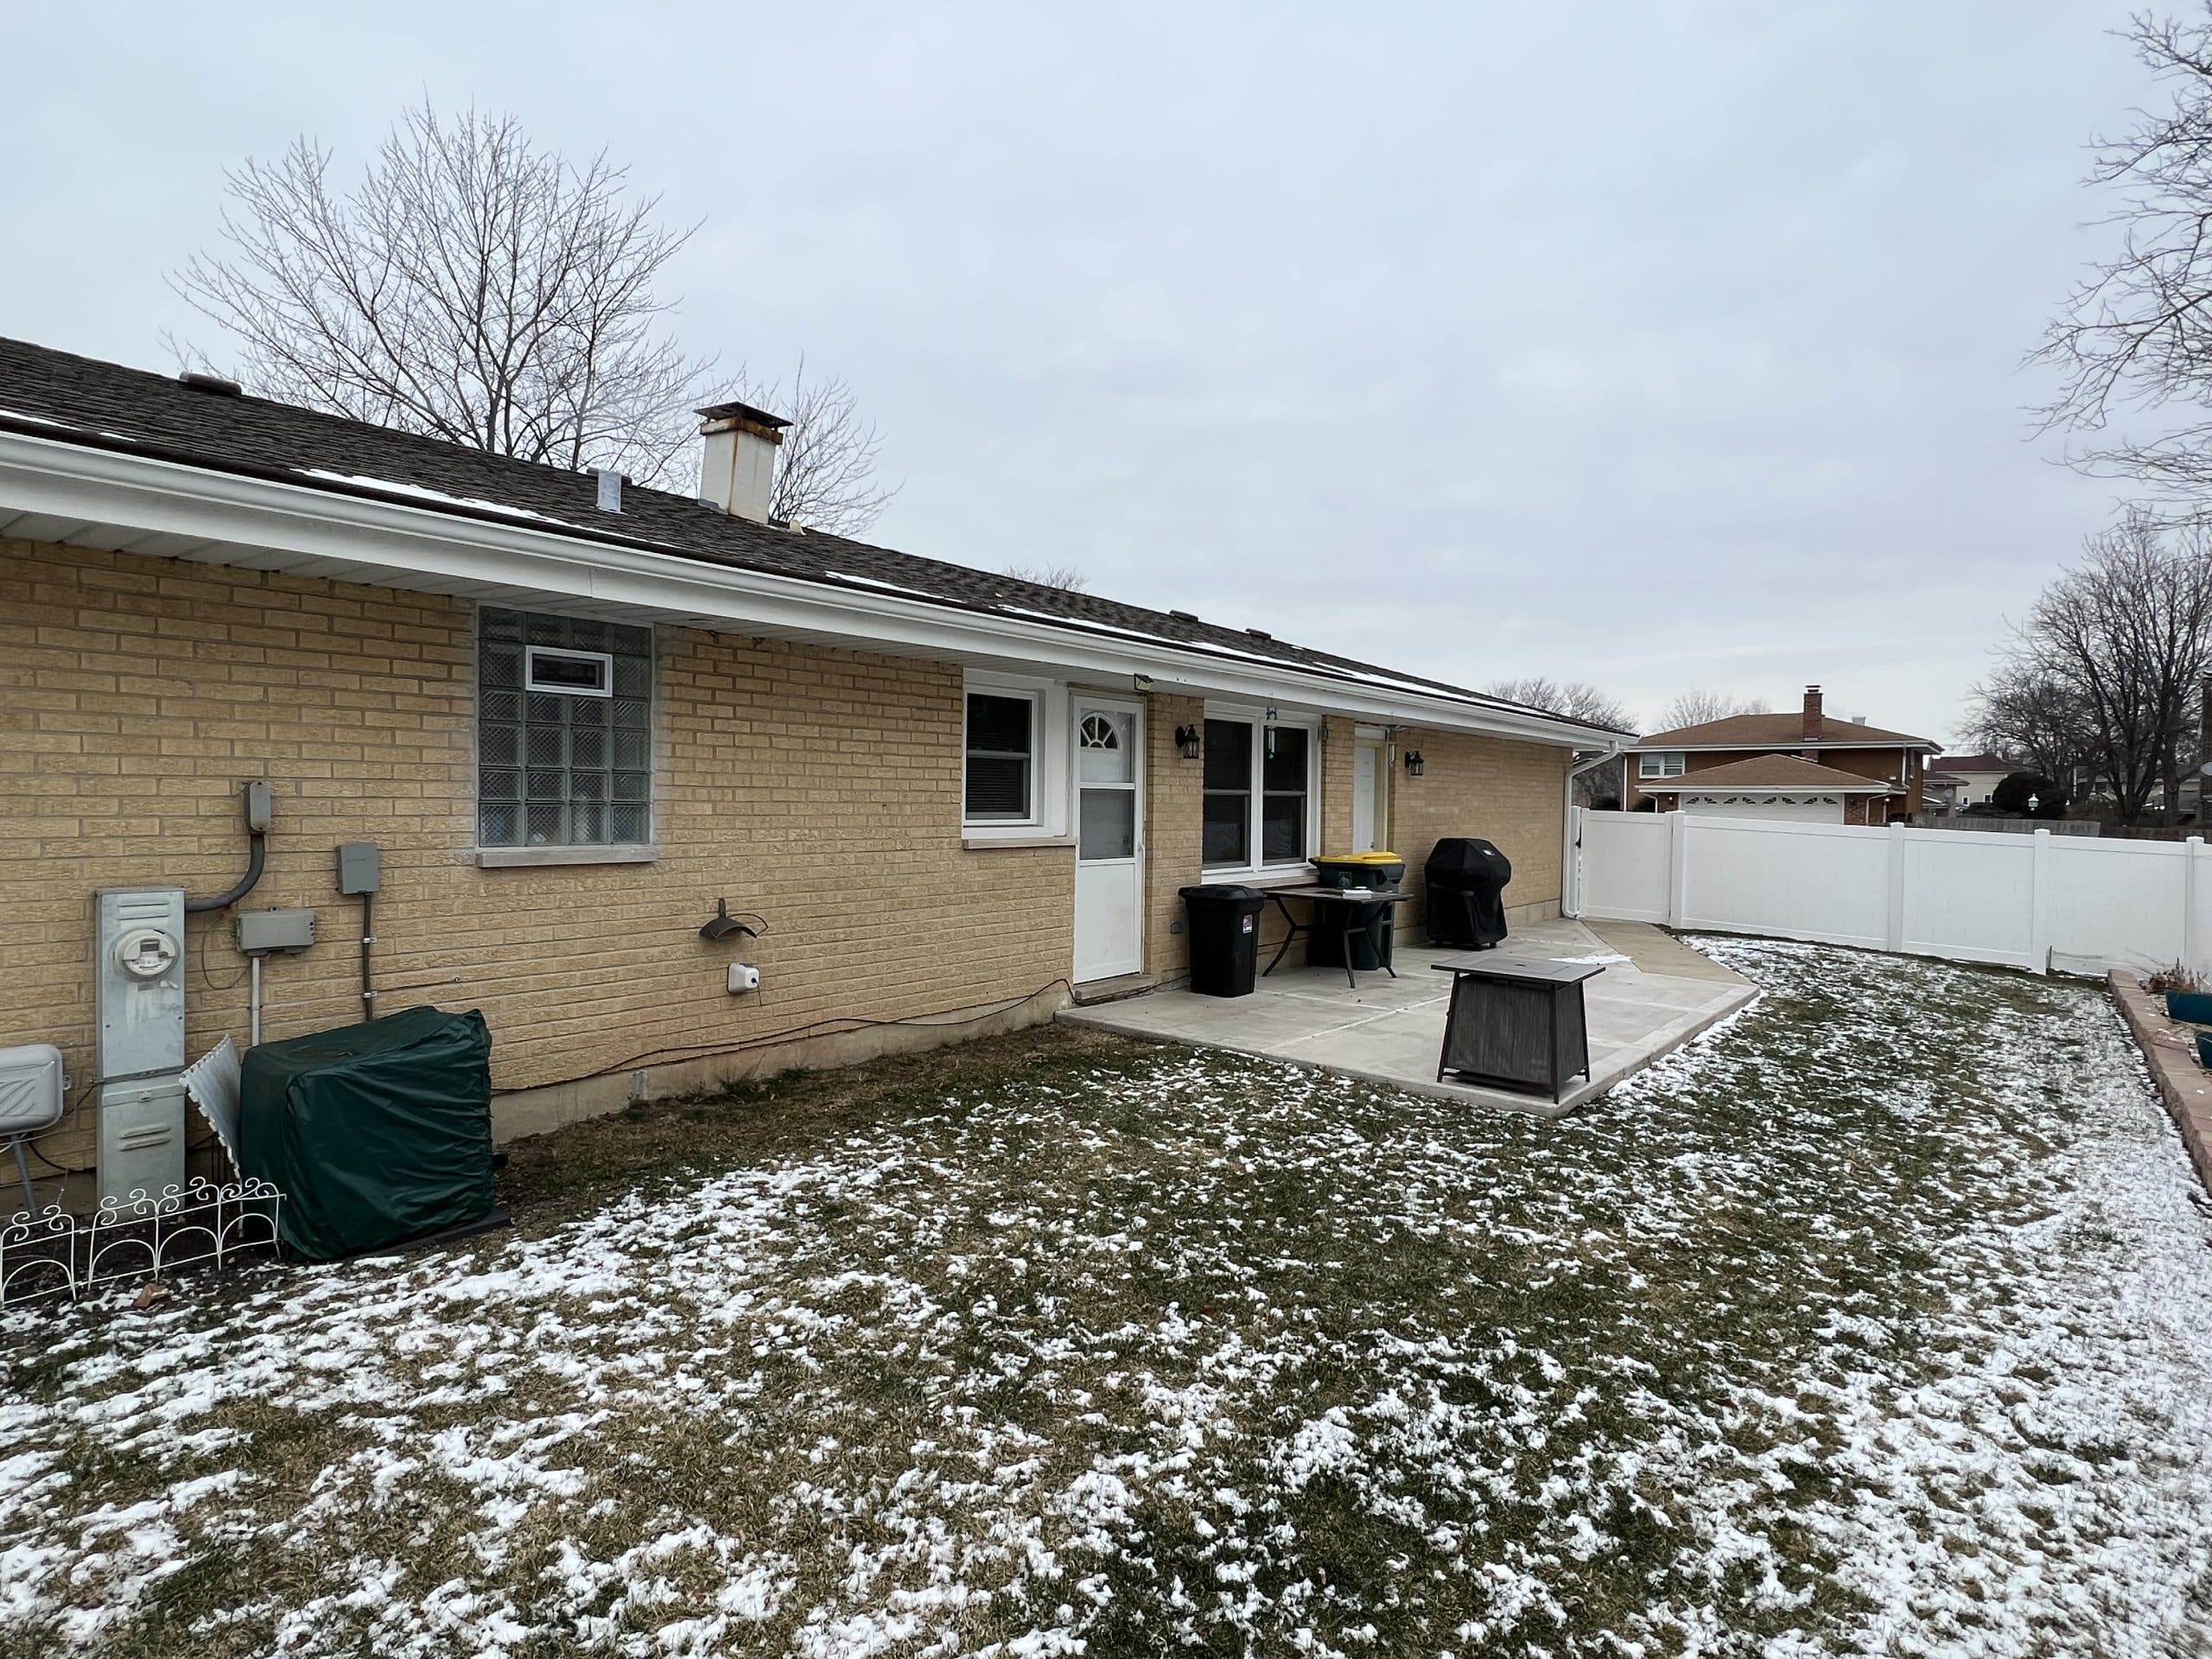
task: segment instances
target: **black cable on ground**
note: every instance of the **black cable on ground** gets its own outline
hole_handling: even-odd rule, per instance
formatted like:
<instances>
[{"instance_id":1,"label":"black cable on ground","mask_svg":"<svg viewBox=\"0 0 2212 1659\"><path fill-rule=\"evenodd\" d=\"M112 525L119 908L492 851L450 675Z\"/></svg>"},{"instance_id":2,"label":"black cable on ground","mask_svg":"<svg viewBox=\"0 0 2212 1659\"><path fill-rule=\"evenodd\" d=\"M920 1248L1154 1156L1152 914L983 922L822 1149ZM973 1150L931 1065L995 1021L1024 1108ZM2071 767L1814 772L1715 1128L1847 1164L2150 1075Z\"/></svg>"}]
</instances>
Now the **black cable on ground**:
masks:
<instances>
[{"instance_id":1,"label":"black cable on ground","mask_svg":"<svg viewBox=\"0 0 2212 1659\"><path fill-rule=\"evenodd\" d=\"M712 1058L819 1034L835 1034L855 1030L931 1025L950 1030L996 1017L1062 987L1072 991L1071 982L1063 976L1031 992L1006 1000L979 1013L957 1020L944 1017L956 1010L886 1019L851 1016L831 1017L781 1031L724 1043L671 1046L645 1052L590 1071L550 1081L517 1085L520 1088L558 1087L597 1078L646 1065Z\"/></svg>"}]
</instances>

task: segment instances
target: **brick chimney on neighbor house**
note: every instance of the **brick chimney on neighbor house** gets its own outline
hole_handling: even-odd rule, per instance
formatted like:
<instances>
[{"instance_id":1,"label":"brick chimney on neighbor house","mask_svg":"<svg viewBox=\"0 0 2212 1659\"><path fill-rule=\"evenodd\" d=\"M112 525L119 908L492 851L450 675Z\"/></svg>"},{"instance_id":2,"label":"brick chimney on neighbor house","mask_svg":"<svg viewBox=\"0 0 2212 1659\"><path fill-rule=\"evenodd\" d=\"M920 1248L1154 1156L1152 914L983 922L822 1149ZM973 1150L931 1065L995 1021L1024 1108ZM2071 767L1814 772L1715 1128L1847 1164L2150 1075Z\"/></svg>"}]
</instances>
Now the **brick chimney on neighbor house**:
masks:
<instances>
[{"instance_id":1,"label":"brick chimney on neighbor house","mask_svg":"<svg viewBox=\"0 0 2212 1659\"><path fill-rule=\"evenodd\" d=\"M778 451L789 421L741 403L729 402L699 409L703 444L699 498L704 504L753 522L767 523Z\"/></svg>"},{"instance_id":2,"label":"brick chimney on neighbor house","mask_svg":"<svg viewBox=\"0 0 2212 1659\"><path fill-rule=\"evenodd\" d=\"M1802 735L1804 742L1810 744L1821 741L1823 736L1823 702L1821 687L1814 683L1806 688L1803 699Z\"/></svg>"}]
</instances>

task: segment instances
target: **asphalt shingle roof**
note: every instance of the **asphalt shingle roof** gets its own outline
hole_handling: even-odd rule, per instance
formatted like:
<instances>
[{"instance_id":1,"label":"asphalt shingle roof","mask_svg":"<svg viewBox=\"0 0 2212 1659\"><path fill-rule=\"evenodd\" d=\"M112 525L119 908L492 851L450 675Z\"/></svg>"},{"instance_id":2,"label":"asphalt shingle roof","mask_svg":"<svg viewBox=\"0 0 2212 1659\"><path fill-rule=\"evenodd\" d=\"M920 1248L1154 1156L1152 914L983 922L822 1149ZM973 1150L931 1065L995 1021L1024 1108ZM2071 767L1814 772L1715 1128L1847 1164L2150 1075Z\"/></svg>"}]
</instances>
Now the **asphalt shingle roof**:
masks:
<instances>
[{"instance_id":1,"label":"asphalt shingle roof","mask_svg":"<svg viewBox=\"0 0 2212 1659\"><path fill-rule=\"evenodd\" d=\"M1644 735L1637 740L1638 748L1672 748L1766 747L1785 751L1805 747L1802 710L1785 713L1738 715L1697 725ZM1824 715L1819 743L1829 746L1937 747L1930 740Z\"/></svg>"},{"instance_id":2,"label":"asphalt shingle roof","mask_svg":"<svg viewBox=\"0 0 2212 1659\"><path fill-rule=\"evenodd\" d=\"M999 612L1084 631L1119 632L1352 680L1377 681L1502 711L1560 717L1471 690L1230 627L823 534L747 522L676 493L626 485L620 514L598 510L594 475L503 456L255 397L220 395L166 376L0 338L0 429L51 438L65 427L70 442L152 454L170 460L337 493L402 497L435 510L513 523L517 515L556 521L549 529L706 563L827 584L896 589L918 600L975 611Z\"/></svg>"},{"instance_id":3,"label":"asphalt shingle roof","mask_svg":"<svg viewBox=\"0 0 2212 1659\"><path fill-rule=\"evenodd\" d=\"M1853 791L1888 793L1894 786L1889 783L1804 760L1793 755L1774 753L1751 756L1743 760L1688 772L1675 779L1642 781L1639 787L1647 794L1701 792L1729 788L1799 789L1809 791Z\"/></svg>"}]
</instances>

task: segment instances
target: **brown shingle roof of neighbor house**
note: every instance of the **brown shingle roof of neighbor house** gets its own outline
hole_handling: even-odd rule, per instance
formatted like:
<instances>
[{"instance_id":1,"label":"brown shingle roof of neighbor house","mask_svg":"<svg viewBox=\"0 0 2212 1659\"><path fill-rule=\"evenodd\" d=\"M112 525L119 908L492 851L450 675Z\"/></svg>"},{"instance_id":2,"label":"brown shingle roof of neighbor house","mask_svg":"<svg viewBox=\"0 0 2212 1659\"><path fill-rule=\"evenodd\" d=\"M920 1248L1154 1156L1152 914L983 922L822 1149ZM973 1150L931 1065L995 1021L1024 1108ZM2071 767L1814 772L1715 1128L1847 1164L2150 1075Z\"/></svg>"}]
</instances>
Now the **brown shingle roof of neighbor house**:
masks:
<instances>
[{"instance_id":1,"label":"brown shingle roof of neighbor house","mask_svg":"<svg viewBox=\"0 0 2212 1659\"><path fill-rule=\"evenodd\" d=\"M1758 747L1791 750L1812 747L1904 747L1935 752L1940 746L1929 740L1830 716L1823 716L1821 738L1812 745L1804 740L1802 712L1795 710L1786 713L1742 715L1640 737L1634 747L1640 749L1667 749Z\"/></svg>"},{"instance_id":2,"label":"brown shingle roof of neighbor house","mask_svg":"<svg viewBox=\"0 0 2212 1659\"><path fill-rule=\"evenodd\" d=\"M1687 773L1678 779L1643 780L1640 786L1647 795L1763 791L1818 792L1894 793L1899 785L1806 761L1790 754L1760 754Z\"/></svg>"},{"instance_id":3,"label":"brown shingle roof of neighbor house","mask_svg":"<svg viewBox=\"0 0 2212 1659\"><path fill-rule=\"evenodd\" d=\"M1940 768L1948 772L2009 772L2018 768L2013 763L1994 754L1977 753L1963 755L1940 754L1931 757L1927 764L1930 769Z\"/></svg>"},{"instance_id":4,"label":"brown shingle roof of neighbor house","mask_svg":"<svg viewBox=\"0 0 2212 1659\"><path fill-rule=\"evenodd\" d=\"M241 394L231 384L200 376L197 384L0 337L0 430L132 453L338 493L392 499L428 510L543 529L598 542L878 594L888 590L915 600L1096 633L1130 635L1231 658L1452 697L1480 707L1536 715L1609 736L1630 734L1452 684L1287 643L1258 631L1206 623L1181 612L1155 610L818 532L741 518L682 493L632 486L622 492L619 512L599 508L595 474L486 453L443 441Z\"/></svg>"}]
</instances>

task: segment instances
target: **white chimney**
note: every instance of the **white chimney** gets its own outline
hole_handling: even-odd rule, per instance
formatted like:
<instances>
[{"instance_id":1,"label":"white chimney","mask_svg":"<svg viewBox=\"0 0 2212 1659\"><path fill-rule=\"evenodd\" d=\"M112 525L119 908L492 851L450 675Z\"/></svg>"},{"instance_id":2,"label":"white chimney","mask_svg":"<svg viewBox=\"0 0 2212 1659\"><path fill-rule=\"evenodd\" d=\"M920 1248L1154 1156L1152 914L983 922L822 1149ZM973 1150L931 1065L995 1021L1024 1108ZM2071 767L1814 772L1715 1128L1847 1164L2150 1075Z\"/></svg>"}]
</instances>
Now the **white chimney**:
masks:
<instances>
[{"instance_id":1,"label":"white chimney","mask_svg":"<svg viewBox=\"0 0 2212 1659\"><path fill-rule=\"evenodd\" d=\"M790 422L741 403L729 402L698 410L704 442L699 498L704 504L753 522L766 523L774 477L777 451Z\"/></svg>"}]
</instances>

